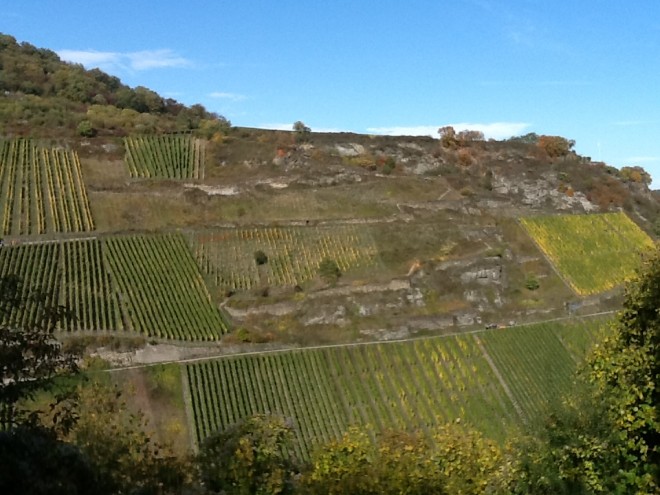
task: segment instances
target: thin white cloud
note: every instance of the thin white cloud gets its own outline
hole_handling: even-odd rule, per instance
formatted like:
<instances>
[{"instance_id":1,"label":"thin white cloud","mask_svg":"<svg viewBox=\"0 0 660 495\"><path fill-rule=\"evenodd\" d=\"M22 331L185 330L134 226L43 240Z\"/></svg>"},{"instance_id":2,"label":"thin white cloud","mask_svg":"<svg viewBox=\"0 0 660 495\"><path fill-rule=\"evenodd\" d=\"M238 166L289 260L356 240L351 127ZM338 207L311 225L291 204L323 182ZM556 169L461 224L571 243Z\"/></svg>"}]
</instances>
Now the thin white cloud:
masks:
<instances>
[{"instance_id":1,"label":"thin white cloud","mask_svg":"<svg viewBox=\"0 0 660 495\"><path fill-rule=\"evenodd\" d=\"M188 60L180 56L170 49L162 49L160 50L150 50L128 53L125 55L130 61L131 68L135 70L145 70L157 68L177 68L190 66L191 64Z\"/></svg>"},{"instance_id":2,"label":"thin white cloud","mask_svg":"<svg viewBox=\"0 0 660 495\"><path fill-rule=\"evenodd\" d=\"M148 50L133 52L122 53L118 52L107 52L92 50L61 50L57 52L60 58L66 61L81 64L88 68L93 68L97 67L108 71L119 70L129 70L140 71L161 68L178 68L192 66L191 62L170 49L163 49L159 50Z\"/></svg>"},{"instance_id":3,"label":"thin white cloud","mask_svg":"<svg viewBox=\"0 0 660 495\"><path fill-rule=\"evenodd\" d=\"M280 130L293 131L293 123L263 123L256 125L257 128L273 130ZM332 127L315 127L305 123L310 127L312 132L329 133L354 132L350 130Z\"/></svg>"},{"instance_id":4,"label":"thin white cloud","mask_svg":"<svg viewBox=\"0 0 660 495\"><path fill-rule=\"evenodd\" d=\"M452 126L456 131L473 130L483 132L486 139L494 139L499 140L522 134L526 130L530 127L530 123L516 122L496 122L494 123L464 123L444 124L428 126L405 126L383 127L368 127L366 131L376 134L417 136L427 136L438 137L438 128L446 126Z\"/></svg>"},{"instance_id":5,"label":"thin white cloud","mask_svg":"<svg viewBox=\"0 0 660 495\"><path fill-rule=\"evenodd\" d=\"M273 130L292 130L293 126L293 123L261 123L256 126L257 128Z\"/></svg>"},{"instance_id":6,"label":"thin white cloud","mask_svg":"<svg viewBox=\"0 0 660 495\"><path fill-rule=\"evenodd\" d=\"M313 132L328 133L334 133L351 132L353 132L349 130L331 127L311 127L311 128Z\"/></svg>"},{"instance_id":7,"label":"thin white cloud","mask_svg":"<svg viewBox=\"0 0 660 495\"><path fill-rule=\"evenodd\" d=\"M209 97L216 99L221 99L228 100L236 102L244 100L248 98L244 95L235 93L227 92L213 92L209 94Z\"/></svg>"},{"instance_id":8,"label":"thin white cloud","mask_svg":"<svg viewBox=\"0 0 660 495\"><path fill-rule=\"evenodd\" d=\"M366 129L369 132L375 134L379 134L399 136L437 136L439 127L434 125L430 126L425 126L404 126L382 127L370 127Z\"/></svg>"},{"instance_id":9,"label":"thin white cloud","mask_svg":"<svg viewBox=\"0 0 660 495\"><path fill-rule=\"evenodd\" d=\"M111 65L120 65L122 57L121 53L111 52L102 52L91 50L87 51L77 50L60 50L57 53L60 58L66 61L81 64L87 67L99 67Z\"/></svg>"}]
</instances>

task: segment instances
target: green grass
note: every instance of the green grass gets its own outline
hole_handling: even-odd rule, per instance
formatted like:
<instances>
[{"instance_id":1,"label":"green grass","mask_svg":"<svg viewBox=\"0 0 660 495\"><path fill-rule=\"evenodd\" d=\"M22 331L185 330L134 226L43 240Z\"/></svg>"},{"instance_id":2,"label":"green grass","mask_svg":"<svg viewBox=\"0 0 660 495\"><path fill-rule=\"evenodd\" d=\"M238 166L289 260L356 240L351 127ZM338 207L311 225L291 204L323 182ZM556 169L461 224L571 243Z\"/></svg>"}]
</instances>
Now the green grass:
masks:
<instances>
[{"instance_id":1,"label":"green grass","mask_svg":"<svg viewBox=\"0 0 660 495\"><path fill-rule=\"evenodd\" d=\"M347 346L231 357L185 366L192 401L189 413L194 420L197 443L215 430L224 428L242 418L257 413L278 413L293 420L297 437L293 453L306 459L318 444L337 437L350 425L358 425L373 433L389 428L425 430L443 422L461 419L476 426L492 438L503 440L511 427L538 416L549 402L570 389L572 373L589 344L599 337L603 321L536 325L454 336L430 338L405 342Z\"/></svg>"}]
</instances>

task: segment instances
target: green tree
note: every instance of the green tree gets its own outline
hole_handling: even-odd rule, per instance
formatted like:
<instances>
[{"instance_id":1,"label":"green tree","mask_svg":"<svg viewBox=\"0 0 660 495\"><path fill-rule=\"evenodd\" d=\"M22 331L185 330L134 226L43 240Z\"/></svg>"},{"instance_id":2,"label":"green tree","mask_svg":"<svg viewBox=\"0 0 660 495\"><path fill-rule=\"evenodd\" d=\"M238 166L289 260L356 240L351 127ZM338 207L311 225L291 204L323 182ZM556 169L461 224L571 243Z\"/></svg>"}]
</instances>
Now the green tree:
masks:
<instances>
[{"instance_id":1,"label":"green tree","mask_svg":"<svg viewBox=\"0 0 660 495\"><path fill-rule=\"evenodd\" d=\"M169 446L158 443L149 432L149 427L142 413L131 411L119 390L115 387L94 381L79 387L76 407L79 418L74 427L64 436L64 440L78 447L94 467L101 484L113 493L142 493L147 494L178 493L193 482L191 463L187 459L176 456Z\"/></svg>"},{"instance_id":2,"label":"green tree","mask_svg":"<svg viewBox=\"0 0 660 495\"><path fill-rule=\"evenodd\" d=\"M405 493L409 495L506 493L509 482L504 453L496 444L483 438L480 434L458 423L439 426L430 437L422 433L388 432L381 435L374 442L363 429L352 428L339 440L326 445L313 457L310 471L303 476L301 493L337 495L349 493L355 495L392 495Z\"/></svg>"},{"instance_id":3,"label":"green tree","mask_svg":"<svg viewBox=\"0 0 660 495\"><path fill-rule=\"evenodd\" d=\"M267 263L268 263L268 257L266 253L262 250L258 250L254 252L254 258L257 265L263 265Z\"/></svg>"},{"instance_id":4,"label":"green tree","mask_svg":"<svg viewBox=\"0 0 660 495\"><path fill-rule=\"evenodd\" d=\"M32 426L20 426L7 431L0 432L0 492L4 495L102 495L111 493L98 477L95 468L86 456L76 447L57 438L53 431L44 428Z\"/></svg>"},{"instance_id":5,"label":"green tree","mask_svg":"<svg viewBox=\"0 0 660 495\"><path fill-rule=\"evenodd\" d=\"M311 132L311 128L307 126L301 121L296 121L293 125L293 129L297 141L302 142L307 141Z\"/></svg>"},{"instance_id":6,"label":"green tree","mask_svg":"<svg viewBox=\"0 0 660 495\"><path fill-rule=\"evenodd\" d=\"M593 391L587 383L579 382L576 391L558 405L544 418L529 425L530 434L514 438L515 461L510 492L521 495L555 495L629 493L616 489L620 482L616 447L619 442L603 404L593 401Z\"/></svg>"},{"instance_id":7,"label":"green tree","mask_svg":"<svg viewBox=\"0 0 660 495\"><path fill-rule=\"evenodd\" d=\"M509 142L517 142L527 144L537 144L539 140L539 135L533 132L520 136L515 136L506 140Z\"/></svg>"},{"instance_id":8,"label":"green tree","mask_svg":"<svg viewBox=\"0 0 660 495\"><path fill-rule=\"evenodd\" d=\"M54 335L58 322L70 315L63 307L43 305L39 310L40 314L31 324L20 326L7 323L0 324L0 429L9 429L26 422L34 422L35 417L34 412L25 407L24 403L34 398L35 394L52 386L57 377L77 372L76 356L63 351L60 343L55 339ZM14 310L24 308L27 302L37 299L49 300L49 298L35 292L29 298L25 298L21 281L14 276L0 278L0 321L7 321L5 317Z\"/></svg>"},{"instance_id":9,"label":"green tree","mask_svg":"<svg viewBox=\"0 0 660 495\"><path fill-rule=\"evenodd\" d=\"M627 285L622 312L618 316L613 335L598 347L589 361L589 380L596 387L595 402L607 404L608 415L621 442L619 446L619 469L634 490L660 491L660 390L659 386L660 367L660 247L645 260L637 278Z\"/></svg>"},{"instance_id":10,"label":"green tree","mask_svg":"<svg viewBox=\"0 0 660 495\"><path fill-rule=\"evenodd\" d=\"M97 132L94 128L92 124L89 120L83 120L78 124L77 129L78 134L83 137L94 137Z\"/></svg>"},{"instance_id":11,"label":"green tree","mask_svg":"<svg viewBox=\"0 0 660 495\"><path fill-rule=\"evenodd\" d=\"M660 251L656 250L646 261L637 278L627 286L622 310L613 325L612 334L595 348L578 378L576 392L564 400L562 407L552 412L534 434L518 445L519 455L514 493L529 494L660 493L660 396L657 385L660 372Z\"/></svg>"},{"instance_id":12,"label":"green tree","mask_svg":"<svg viewBox=\"0 0 660 495\"><path fill-rule=\"evenodd\" d=\"M282 495L293 492L293 479L298 469L284 452L290 449L293 436L292 429L283 418L265 415L256 415L241 421L223 431L218 432L206 439L200 449L198 463L203 485L214 493L221 493L229 495Z\"/></svg>"}]
</instances>

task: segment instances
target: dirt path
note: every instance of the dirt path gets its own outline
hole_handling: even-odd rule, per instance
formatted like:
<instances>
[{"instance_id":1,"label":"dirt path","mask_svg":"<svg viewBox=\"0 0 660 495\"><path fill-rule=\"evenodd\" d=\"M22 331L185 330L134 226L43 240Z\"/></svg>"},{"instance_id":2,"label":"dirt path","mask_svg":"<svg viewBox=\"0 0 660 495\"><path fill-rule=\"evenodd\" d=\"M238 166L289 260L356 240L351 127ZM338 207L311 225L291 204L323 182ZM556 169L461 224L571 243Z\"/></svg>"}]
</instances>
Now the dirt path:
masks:
<instances>
[{"instance_id":1,"label":"dirt path","mask_svg":"<svg viewBox=\"0 0 660 495\"><path fill-rule=\"evenodd\" d=\"M473 330L418 337L411 337L381 341L377 341L309 346L302 347L298 346L277 346L259 350L225 349L213 352L213 350L202 356L186 356L185 348L181 346L177 357L173 359L154 360L144 363L139 362L126 366L105 370L110 373L145 368L161 364L181 364L203 362L229 356L252 356L288 352L292 350L313 350L378 345L385 345L420 340L424 340L462 335L478 335L487 332L502 331L498 329L482 329ZM535 322L515 325L507 328L571 320L579 320L614 314L617 311L606 311L579 316L568 316L543 320ZM149 354L154 358L158 352L157 345L147 345L152 348ZM172 355L171 350L165 354L168 358ZM167 345L168 349L176 346Z\"/></svg>"}]
</instances>

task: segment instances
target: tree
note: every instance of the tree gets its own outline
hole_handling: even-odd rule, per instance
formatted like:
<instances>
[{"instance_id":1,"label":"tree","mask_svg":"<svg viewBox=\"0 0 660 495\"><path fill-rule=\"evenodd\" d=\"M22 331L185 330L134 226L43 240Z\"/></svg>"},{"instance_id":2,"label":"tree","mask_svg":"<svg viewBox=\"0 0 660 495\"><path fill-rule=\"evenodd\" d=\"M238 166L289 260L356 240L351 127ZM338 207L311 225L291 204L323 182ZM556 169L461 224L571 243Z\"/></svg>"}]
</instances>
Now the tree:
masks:
<instances>
[{"instance_id":1,"label":"tree","mask_svg":"<svg viewBox=\"0 0 660 495\"><path fill-rule=\"evenodd\" d=\"M619 442L612 424L608 419L605 404L593 401L593 389L586 383L580 381L575 384L576 391L551 410L544 419L532 423L529 427L530 434L514 438L515 459L510 489L511 493L523 495L570 495L604 493L629 493L625 490L621 491L618 462L616 451Z\"/></svg>"},{"instance_id":2,"label":"tree","mask_svg":"<svg viewBox=\"0 0 660 495\"><path fill-rule=\"evenodd\" d=\"M650 174L643 168L639 166L623 166L620 171L620 176L625 180L631 182L643 184L648 186L652 183L652 178Z\"/></svg>"},{"instance_id":3,"label":"tree","mask_svg":"<svg viewBox=\"0 0 660 495\"><path fill-rule=\"evenodd\" d=\"M33 398L37 391L48 389L53 383L56 377L77 372L76 356L63 351L60 343L55 339L54 334L58 322L70 315L63 307L46 305L41 306L38 317L30 324L23 326L14 325L10 322L0 325L0 429L10 429L24 422L33 420L35 416L32 412L24 408L20 403ZM14 309L23 309L29 300L40 299L51 300L42 294L31 295L29 299L25 297L21 282L18 278L10 276L0 279L0 321L6 321L6 316Z\"/></svg>"},{"instance_id":4,"label":"tree","mask_svg":"<svg viewBox=\"0 0 660 495\"><path fill-rule=\"evenodd\" d=\"M467 130L460 131L456 136L459 142L463 146L471 142L484 141L485 137L482 131L475 130L471 130L465 129Z\"/></svg>"},{"instance_id":5,"label":"tree","mask_svg":"<svg viewBox=\"0 0 660 495\"><path fill-rule=\"evenodd\" d=\"M255 262L258 265L263 265L267 263L268 261L268 257L266 253L262 250L258 250L254 252L254 256Z\"/></svg>"},{"instance_id":6,"label":"tree","mask_svg":"<svg viewBox=\"0 0 660 495\"><path fill-rule=\"evenodd\" d=\"M59 440L53 432L44 428L23 426L0 432L0 493L7 495L15 494L26 495L81 495L85 494L98 495L110 494L109 488L101 483L94 467L86 456L75 446Z\"/></svg>"},{"instance_id":7,"label":"tree","mask_svg":"<svg viewBox=\"0 0 660 495\"><path fill-rule=\"evenodd\" d=\"M193 468L187 459L177 457L168 445L163 445L155 441L149 431L149 427L142 413L131 411L117 388L96 381L79 386L76 407L79 420L62 439L78 447L93 466L100 484L113 493L180 493L183 488L190 485L193 480Z\"/></svg>"},{"instance_id":8,"label":"tree","mask_svg":"<svg viewBox=\"0 0 660 495\"><path fill-rule=\"evenodd\" d=\"M293 125L293 129L297 141L303 142L309 139L309 136L311 132L311 128L307 126L301 121L296 121Z\"/></svg>"},{"instance_id":9,"label":"tree","mask_svg":"<svg viewBox=\"0 0 660 495\"><path fill-rule=\"evenodd\" d=\"M442 147L447 148L453 148L457 146L458 142L455 129L451 126L446 126L439 128L438 132L440 136L440 142Z\"/></svg>"},{"instance_id":10,"label":"tree","mask_svg":"<svg viewBox=\"0 0 660 495\"><path fill-rule=\"evenodd\" d=\"M660 374L660 247L645 260L637 278L626 287L623 309L618 316L613 336L605 340L602 346L598 347L589 361L589 379L596 389L595 402L607 404L607 413L622 443L618 446L619 462L618 467L633 490L648 492L660 490L660 389L658 385Z\"/></svg>"},{"instance_id":11,"label":"tree","mask_svg":"<svg viewBox=\"0 0 660 495\"><path fill-rule=\"evenodd\" d=\"M516 136L512 137L507 140L509 142L517 142L527 144L534 144L534 145L538 144L539 139L539 135L533 132L531 132L521 136Z\"/></svg>"},{"instance_id":12,"label":"tree","mask_svg":"<svg viewBox=\"0 0 660 495\"><path fill-rule=\"evenodd\" d=\"M378 436L375 443L363 429L351 428L342 438L323 447L312 459L310 471L303 476L303 493L337 495L348 493L356 495L378 494L382 495L406 493L410 495L506 493L510 474L506 471L503 452L495 443L485 439L478 433L458 423L439 426L429 437L419 432L388 432Z\"/></svg>"},{"instance_id":13,"label":"tree","mask_svg":"<svg viewBox=\"0 0 660 495\"><path fill-rule=\"evenodd\" d=\"M198 461L202 482L206 488L216 493L243 495L284 495L293 492L293 480L298 468L284 452L290 448L293 436L292 429L283 418L275 416L254 415L208 437L201 446Z\"/></svg>"},{"instance_id":14,"label":"tree","mask_svg":"<svg viewBox=\"0 0 660 495\"><path fill-rule=\"evenodd\" d=\"M535 435L519 445L519 455L514 493L526 494L585 493L660 493L660 391L657 385L660 372L660 248L646 260L637 278L627 286L622 310L613 325L612 334L594 349L579 377L575 393L565 399L561 407L550 414L542 426L535 428Z\"/></svg>"},{"instance_id":15,"label":"tree","mask_svg":"<svg viewBox=\"0 0 660 495\"><path fill-rule=\"evenodd\" d=\"M569 140L560 136L551 136L543 135L538 138L537 145L546 152L547 155L551 158L563 157L569 154L572 150L575 144L575 140Z\"/></svg>"},{"instance_id":16,"label":"tree","mask_svg":"<svg viewBox=\"0 0 660 495\"><path fill-rule=\"evenodd\" d=\"M77 129L78 134L83 137L94 137L97 133L92 124L89 120L83 120L78 124Z\"/></svg>"}]
</instances>

